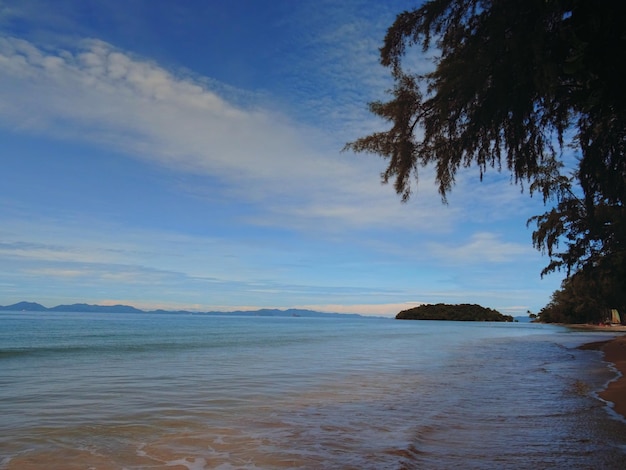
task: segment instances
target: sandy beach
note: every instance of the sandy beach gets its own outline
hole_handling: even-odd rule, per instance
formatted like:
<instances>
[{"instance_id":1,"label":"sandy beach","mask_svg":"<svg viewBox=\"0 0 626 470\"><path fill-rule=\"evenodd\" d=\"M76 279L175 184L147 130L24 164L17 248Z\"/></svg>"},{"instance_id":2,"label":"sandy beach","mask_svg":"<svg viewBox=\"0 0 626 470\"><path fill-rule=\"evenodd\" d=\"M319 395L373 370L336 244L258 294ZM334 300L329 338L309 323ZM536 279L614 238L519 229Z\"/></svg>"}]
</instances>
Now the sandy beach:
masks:
<instances>
[{"instance_id":1,"label":"sandy beach","mask_svg":"<svg viewBox=\"0 0 626 470\"><path fill-rule=\"evenodd\" d=\"M613 403L614 411L626 418L626 335L621 335L614 339L607 341L603 341L591 343L581 346L581 349L587 349L602 350L606 361L613 363L616 369L620 372L621 376L616 380L609 383L608 387L598 394L602 399ZM590 329L601 329L606 332L608 328L612 331L626 331L626 327L600 327Z\"/></svg>"},{"instance_id":2,"label":"sandy beach","mask_svg":"<svg viewBox=\"0 0 626 470\"><path fill-rule=\"evenodd\" d=\"M608 385L607 389L600 393L600 397L613 403L615 411L626 418L626 336L621 336L603 345L601 349L604 353L606 360L613 363L620 372L622 376L617 380L612 382Z\"/></svg>"}]
</instances>

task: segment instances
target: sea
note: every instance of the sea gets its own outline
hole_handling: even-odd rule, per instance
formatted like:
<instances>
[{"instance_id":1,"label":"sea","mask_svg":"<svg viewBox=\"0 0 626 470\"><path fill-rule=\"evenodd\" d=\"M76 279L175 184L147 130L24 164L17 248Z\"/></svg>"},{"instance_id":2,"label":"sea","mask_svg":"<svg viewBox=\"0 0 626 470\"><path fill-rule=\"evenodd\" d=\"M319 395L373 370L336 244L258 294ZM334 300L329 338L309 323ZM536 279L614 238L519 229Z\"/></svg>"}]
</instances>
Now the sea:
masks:
<instances>
[{"instance_id":1,"label":"sea","mask_svg":"<svg viewBox=\"0 0 626 470\"><path fill-rule=\"evenodd\" d=\"M576 331L557 326L528 323L493 323L414 321L359 317L316 318L209 315L0 312L0 469L93 470L109 469L216 470L249 469L626 469L626 422L596 395L617 374L598 352L576 349L583 343L612 338L611 334Z\"/></svg>"}]
</instances>

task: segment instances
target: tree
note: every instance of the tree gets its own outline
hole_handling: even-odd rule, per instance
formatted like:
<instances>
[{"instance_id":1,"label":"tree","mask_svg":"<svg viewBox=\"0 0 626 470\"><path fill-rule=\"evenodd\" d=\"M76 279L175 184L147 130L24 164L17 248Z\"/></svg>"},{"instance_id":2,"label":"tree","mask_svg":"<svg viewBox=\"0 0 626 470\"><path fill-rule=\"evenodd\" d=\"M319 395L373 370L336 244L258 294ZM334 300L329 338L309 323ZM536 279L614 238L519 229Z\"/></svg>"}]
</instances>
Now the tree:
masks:
<instances>
[{"instance_id":1,"label":"tree","mask_svg":"<svg viewBox=\"0 0 626 470\"><path fill-rule=\"evenodd\" d=\"M582 270L567 278L561 289L554 292L548 305L541 309L538 316L542 322L551 323L602 323L608 318L608 309L602 297L598 295L598 288L602 288L602 280L587 276Z\"/></svg>"},{"instance_id":2,"label":"tree","mask_svg":"<svg viewBox=\"0 0 626 470\"><path fill-rule=\"evenodd\" d=\"M402 311L397 314L395 318L403 320L431 320L464 321L482 321L505 322L513 322L514 318L509 315L504 315L496 310L488 308L475 304L439 304L425 304Z\"/></svg>"},{"instance_id":3,"label":"tree","mask_svg":"<svg viewBox=\"0 0 626 470\"><path fill-rule=\"evenodd\" d=\"M583 320L583 312L587 321L600 322L609 308L616 308L626 313L626 250L626 218L623 205L612 203L600 197L594 197L591 207L577 197L571 189L572 180L568 180L554 176L551 181L561 180L561 187L551 190L557 204L549 211L542 215L531 218L528 223L536 222L537 228L533 233L533 245L539 249L547 252L552 260L543 271L541 275L563 268L567 270L567 276L562 285L562 289L553 297L548 309L541 317L545 321L554 315L550 312L560 311L561 321L566 318L576 322ZM565 244L565 250L557 251L560 244Z\"/></svg>"},{"instance_id":4,"label":"tree","mask_svg":"<svg viewBox=\"0 0 626 470\"><path fill-rule=\"evenodd\" d=\"M563 268L569 275L583 269L589 277L613 278L624 273L626 174L626 88L623 83L626 71L626 9L619 0L557 0L429 0L419 8L399 14L387 32L381 52L381 63L390 69L394 82L390 101L369 103L372 112L390 123L390 129L363 137L345 145L349 150L379 154L389 161L382 182L393 180L396 191L407 202L418 179L420 166L434 165L440 194L445 202L459 168L477 166L482 177L488 168L508 169L517 183L529 185L531 194L536 192L557 205L545 214L530 220L538 225L532 239L535 246L549 254L551 261L544 273ZM423 74L411 70L407 56L417 48L433 58L433 69ZM577 155L578 162L571 175L563 174L563 157L565 149ZM605 284L624 286L624 280ZM558 251L564 239L566 250Z\"/></svg>"}]
</instances>

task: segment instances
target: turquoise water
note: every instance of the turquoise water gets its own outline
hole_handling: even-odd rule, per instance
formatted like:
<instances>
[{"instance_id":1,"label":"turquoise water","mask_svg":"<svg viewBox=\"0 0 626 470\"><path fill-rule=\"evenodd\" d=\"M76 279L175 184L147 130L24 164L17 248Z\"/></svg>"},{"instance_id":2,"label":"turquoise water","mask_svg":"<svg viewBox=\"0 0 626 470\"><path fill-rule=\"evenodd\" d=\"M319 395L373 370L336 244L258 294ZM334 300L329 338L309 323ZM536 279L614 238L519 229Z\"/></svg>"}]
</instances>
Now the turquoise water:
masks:
<instances>
[{"instance_id":1,"label":"turquoise water","mask_svg":"<svg viewBox=\"0 0 626 470\"><path fill-rule=\"evenodd\" d=\"M476 468L492 469L621 468L626 460L626 426L594 394L614 375L597 352L576 350L578 344L610 337L599 333L582 333L548 325L401 321L363 318L330 319L138 314L0 313L0 469L423 469Z\"/></svg>"}]
</instances>

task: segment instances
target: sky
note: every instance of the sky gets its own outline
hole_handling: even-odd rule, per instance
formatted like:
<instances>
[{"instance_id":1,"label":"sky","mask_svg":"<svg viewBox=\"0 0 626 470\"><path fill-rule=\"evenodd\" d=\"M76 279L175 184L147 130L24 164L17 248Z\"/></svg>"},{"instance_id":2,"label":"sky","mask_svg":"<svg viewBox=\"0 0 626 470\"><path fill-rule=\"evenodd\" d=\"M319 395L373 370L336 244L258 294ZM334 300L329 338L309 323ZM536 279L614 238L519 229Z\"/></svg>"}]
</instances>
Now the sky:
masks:
<instances>
[{"instance_id":1,"label":"sky","mask_svg":"<svg viewBox=\"0 0 626 470\"><path fill-rule=\"evenodd\" d=\"M2 181L0 188L0 306L26 300L50 306L72 303L127 304L146 309L231 310L266 308L307 308L321 311L389 316L421 303L475 303L517 316L546 306L563 276L557 273L541 278L540 273L550 260L532 247L530 217L546 211L542 201L513 183L508 172L489 171L481 183L478 168L462 170L446 205L441 202L430 168L420 169L419 184L411 200L403 204L391 185L380 184L387 163L380 157L341 151L346 143L387 126L368 112L367 102L385 99L392 84L388 71L378 62L378 48L397 13L417 7L416 0L234 0L230 1L110 0L0 0L0 134ZM415 67L428 67L430 62L412 50Z\"/></svg>"}]
</instances>

